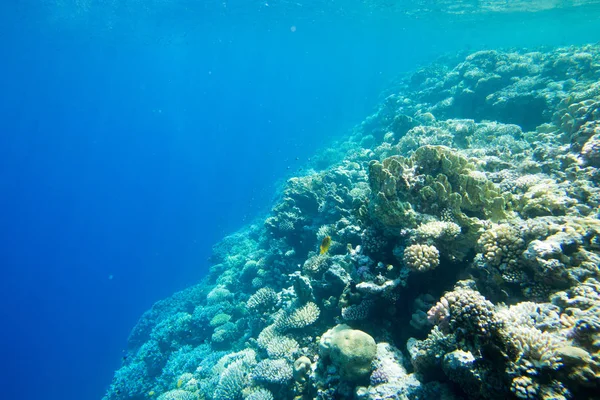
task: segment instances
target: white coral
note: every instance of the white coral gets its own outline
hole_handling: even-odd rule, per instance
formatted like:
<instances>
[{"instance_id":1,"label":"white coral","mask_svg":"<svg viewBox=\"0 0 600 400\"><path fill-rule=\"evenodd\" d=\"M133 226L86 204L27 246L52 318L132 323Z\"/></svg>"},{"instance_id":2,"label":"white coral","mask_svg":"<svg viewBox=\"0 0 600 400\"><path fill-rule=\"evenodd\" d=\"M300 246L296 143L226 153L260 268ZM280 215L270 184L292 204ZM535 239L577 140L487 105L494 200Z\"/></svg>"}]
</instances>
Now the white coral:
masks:
<instances>
[{"instance_id":1,"label":"white coral","mask_svg":"<svg viewBox=\"0 0 600 400\"><path fill-rule=\"evenodd\" d=\"M506 332L510 340L510 344L518 353L513 363L515 372L534 374L540 369L558 369L562 364L561 358L557 350L570 344L558 335L542 331L536 328L525 326L508 326Z\"/></svg>"},{"instance_id":2,"label":"white coral","mask_svg":"<svg viewBox=\"0 0 600 400\"><path fill-rule=\"evenodd\" d=\"M422 238L441 239L451 239L456 237L461 233L461 229L459 225L453 222L445 221L432 221L420 225L416 230L417 235Z\"/></svg>"},{"instance_id":3,"label":"white coral","mask_svg":"<svg viewBox=\"0 0 600 400\"><path fill-rule=\"evenodd\" d=\"M298 328L302 328L312 324L317 320L320 314L320 311L316 303L310 302L298 309L297 309L290 314L286 313L277 318L275 325L277 329L281 330Z\"/></svg>"},{"instance_id":4,"label":"white coral","mask_svg":"<svg viewBox=\"0 0 600 400\"><path fill-rule=\"evenodd\" d=\"M252 311L263 308L267 309L271 307L278 301L277 294L273 289L269 288L261 288L249 298L246 304L248 309Z\"/></svg>"},{"instance_id":5,"label":"white coral","mask_svg":"<svg viewBox=\"0 0 600 400\"><path fill-rule=\"evenodd\" d=\"M287 337L283 336L284 337L278 337L274 340L269 341L266 347L267 352L270 358L275 359L280 358L284 358L292 361L299 350L299 345L297 341L292 338Z\"/></svg>"}]
</instances>

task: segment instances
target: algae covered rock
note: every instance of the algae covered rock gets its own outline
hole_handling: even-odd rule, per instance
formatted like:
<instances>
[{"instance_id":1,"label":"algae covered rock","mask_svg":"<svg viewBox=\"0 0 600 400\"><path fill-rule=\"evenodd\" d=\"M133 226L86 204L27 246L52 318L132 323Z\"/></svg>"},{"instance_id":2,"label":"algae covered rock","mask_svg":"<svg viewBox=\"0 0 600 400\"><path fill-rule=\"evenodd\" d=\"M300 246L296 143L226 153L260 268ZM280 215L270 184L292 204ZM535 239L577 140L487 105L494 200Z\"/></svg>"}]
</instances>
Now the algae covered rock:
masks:
<instances>
[{"instance_id":1,"label":"algae covered rock","mask_svg":"<svg viewBox=\"0 0 600 400\"><path fill-rule=\"evenodd\" d=\"M356 382L368 378L372 370L372 363L375 359L377 354L377 346L374 339L369 335L362 331L353 329L347 325L342 324L334 327L323 334L319 343L320 349L320 355L325 358L328 357L335 366L340 369L341 376L347 380Z\"/></svg>"},{"instance_id":2,"label":"algae covered rock","mask_svg":"<svg viewBox=\"0 0 600 400\"><path fill-rule=\"evenodd\" d=\"M409 374L404 366L405 362L402 352L391 344L387 343L379 343L377 346L377 357L374 363L374 370L370 377L370 385L366 391L368 396L363 397L370 400L382 399L403 398L417 398L424 394L423 386L417 378L415 374Z\"/></svg>"}]
</instances>

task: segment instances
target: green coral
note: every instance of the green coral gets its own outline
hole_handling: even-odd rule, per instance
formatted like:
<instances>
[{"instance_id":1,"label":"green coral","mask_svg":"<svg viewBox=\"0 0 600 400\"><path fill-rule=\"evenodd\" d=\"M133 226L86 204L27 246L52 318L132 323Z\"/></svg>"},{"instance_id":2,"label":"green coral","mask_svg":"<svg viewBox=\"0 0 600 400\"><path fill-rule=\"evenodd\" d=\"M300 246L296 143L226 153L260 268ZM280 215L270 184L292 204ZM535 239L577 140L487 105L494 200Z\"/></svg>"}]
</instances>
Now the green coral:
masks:
<instances>
[{"instance_id":1,"label":"green coral","mask_svg":"<svg viewBox=\"0 0 600 400\"><path fill-rule=\"evenodd\" d=\"M389 157L381 162L372 161L369 166L369 175L372 194L370 209L372 217L387 227L414 227L417 219L417 213L441 216L449 209L460 222L473 217L492 220L504 218L506 210L506 201L499 190L470 160L445 146L422 146L409 158L398 156Z\"/></svg>"},{"instance_id":2,"label":"green coral","mask_svg":"<svg viewBox=\"0 0 600 400\"><path fill-rule=\"evenodd\" d=\"M209 324L213 327L217 327L223 325L227 323L232 319L231 315L223 313L219 313L212 318Z\"/></svg>"}]
</instances>

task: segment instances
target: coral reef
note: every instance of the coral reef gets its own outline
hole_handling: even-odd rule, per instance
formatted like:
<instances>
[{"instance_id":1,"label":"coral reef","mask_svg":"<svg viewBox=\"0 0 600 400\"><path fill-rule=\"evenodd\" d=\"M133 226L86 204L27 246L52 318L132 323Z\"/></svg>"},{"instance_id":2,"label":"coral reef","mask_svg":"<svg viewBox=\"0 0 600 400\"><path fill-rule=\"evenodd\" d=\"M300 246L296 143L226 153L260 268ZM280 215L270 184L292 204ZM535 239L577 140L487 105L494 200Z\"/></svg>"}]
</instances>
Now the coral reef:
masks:
<instances>
[{"instance_id":1,"label":"coral reef","mask_svg":"<svg viewBox=\"0 0 600 400\"><path fill-rule=\"evenodd\" d=\"M600 46L589 45L531 51L480 51L462 58L445 59L401 79L373 115L367 117L350 135L316 156L306 175L289 179L267 218L251 224L213 246L212 268L204 281L154 305L140 320L130 335L127 354L103 400L192 399L455 399L598 399L600 371Z\"/></svg>"}]
</instances>

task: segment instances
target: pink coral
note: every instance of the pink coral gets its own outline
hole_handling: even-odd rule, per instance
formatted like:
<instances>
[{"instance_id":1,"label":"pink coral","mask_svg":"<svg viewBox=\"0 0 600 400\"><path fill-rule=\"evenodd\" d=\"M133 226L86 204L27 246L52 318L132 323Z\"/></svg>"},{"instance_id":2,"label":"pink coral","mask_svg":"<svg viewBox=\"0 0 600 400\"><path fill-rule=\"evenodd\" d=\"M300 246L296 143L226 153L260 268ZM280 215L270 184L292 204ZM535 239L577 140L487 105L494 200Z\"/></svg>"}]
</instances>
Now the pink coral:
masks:
<instances>
[{"instance_id":1,"label":"pink coral","mask_svg":"<svg viewBox=\"0 0 600 400\"><path fill-rule=\"evenodd\" d=\"M434 325L443 325L447 326L448 320L450 316L449 304L447 299L444 297L442 297L439 302L438 302L429 310L427 314L427 318L430 323Z\"/></svg>"}]
</instances>

